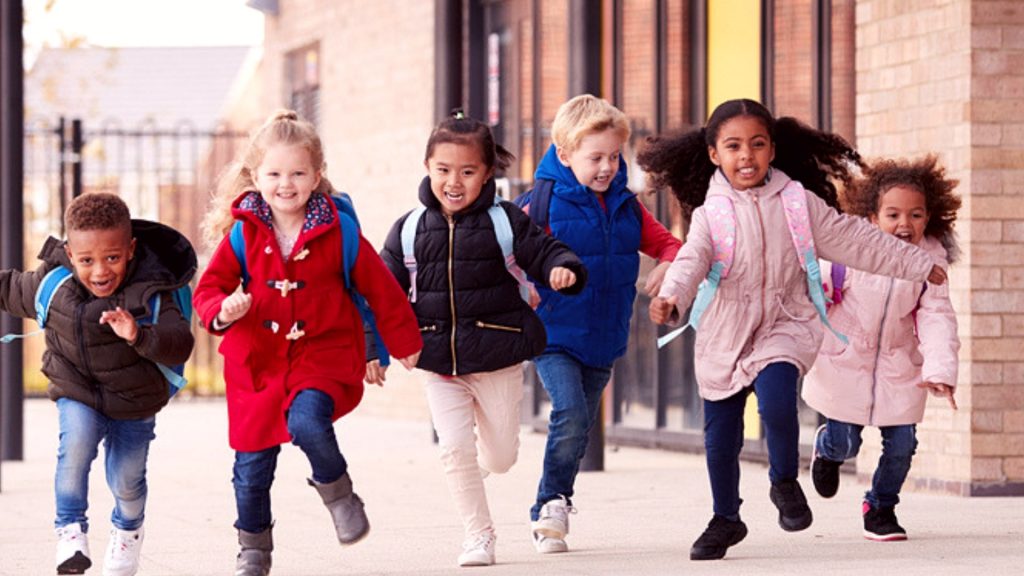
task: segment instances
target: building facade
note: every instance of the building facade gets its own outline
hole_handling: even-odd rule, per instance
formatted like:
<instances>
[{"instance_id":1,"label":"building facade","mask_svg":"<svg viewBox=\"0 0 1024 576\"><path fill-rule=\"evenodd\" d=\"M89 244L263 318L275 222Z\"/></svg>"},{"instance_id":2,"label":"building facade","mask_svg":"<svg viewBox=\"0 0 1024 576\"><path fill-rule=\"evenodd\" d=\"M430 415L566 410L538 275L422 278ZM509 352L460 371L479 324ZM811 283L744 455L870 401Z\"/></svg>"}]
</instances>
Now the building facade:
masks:
<instances>
[{"instance_id":1,"label":"building facade","mask_svg":"<svg viewBox=\"0 0 1024 576\"><path fill-rule=\"evenodd\" d=\"M957 225L965 256L950 272L962 343L957 412L931 399L909 483L917 487L969 495L1024 494L1024 197L1024 3L1001 0L478 0L401 1L253 0L250 5L266 14L265 45L254 109L295 108L318 125L324 140L332 182L354 195L369 239L379 246L393 221L415 206L415 187L424 174L423 150L433 124L456 106L489 123L517 160L503 176L502 185L512 196L530 187L534 167L550 141L549 128L558 105L572 95L588 91L604 97L625 111L634 129L627 161L646 135L700 125L720 101L745 96L763 101L778 116L789 115L846 137L868 158L936 154L959 183L964 202ZM693 375L692 341L682 338L660 353L653 346L659 330L646 320L646 298L638 298L630 351L619 363L606 402L606 435L611 441L699 450L703 423ZM398 374L388 393L368 396L368 410L426 415L416 378ZM681 238L686 232L686 214L667 193L641 195L646 205ZM746 454L757 457L764 453L754 408L749 416ZM871 471L881 442L869 435L859 462ZM534 384L527 412L541 420L546 413L542 395ZM808 444L818 416L802 406L803 441ZM635 190L644 190L643 175L633 166L629 179Z\"/></svg>"}]
</instances>

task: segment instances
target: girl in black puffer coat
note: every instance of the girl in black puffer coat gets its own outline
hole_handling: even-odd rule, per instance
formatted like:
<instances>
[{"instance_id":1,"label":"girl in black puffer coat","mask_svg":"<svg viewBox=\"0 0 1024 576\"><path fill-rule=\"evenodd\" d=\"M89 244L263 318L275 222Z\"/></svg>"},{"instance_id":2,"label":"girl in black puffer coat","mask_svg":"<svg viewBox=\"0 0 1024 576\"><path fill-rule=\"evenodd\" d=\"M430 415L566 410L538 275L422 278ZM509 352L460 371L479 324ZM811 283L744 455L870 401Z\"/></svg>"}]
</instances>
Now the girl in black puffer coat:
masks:
<instances>
[{"instance_id":1,"label":"girl in black puffer coat","mask_svg":"<svg viewBox=\"0 0 1024 576\"><path fill-rule=\"evenodd\" d=\"M449 488L464 524L467 537L457 563L464 566L493 564L495 536L482 481L482 471L503 473L517 460L520 403L523 393L522 362L542 352L547 344L543 325L521 294L521 285L508 269L497 229L507 222L512 230L514 262L535 281L570 295L583 289L587 271L573 252L536 225L514 204L497 200L493 172L507 167L513 156L495 143L489 127L458 112L435 128L427 144L425 162L429 174L418 187L422 207L402 217L393 225L381 256L401 285L409 291L425 345L417 366L429 372L426 387L428 402L438 437ZM373 361L367 371L369 382L380 383L384 371Z\"/></svg>"}]
</instances>

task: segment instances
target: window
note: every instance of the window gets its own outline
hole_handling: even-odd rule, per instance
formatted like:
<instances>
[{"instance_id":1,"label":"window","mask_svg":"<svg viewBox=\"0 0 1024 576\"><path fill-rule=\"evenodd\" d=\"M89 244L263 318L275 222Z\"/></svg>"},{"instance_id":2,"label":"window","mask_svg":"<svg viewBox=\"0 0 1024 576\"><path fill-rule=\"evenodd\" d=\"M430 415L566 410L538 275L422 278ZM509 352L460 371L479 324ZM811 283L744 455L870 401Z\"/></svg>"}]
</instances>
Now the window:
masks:
<instances>
[{"instance_id":1,"label":"window","mask_svg":"<svg viewBox=\"0 0 1024 576\"><path fill-rule=\"evenodd\" d=\"M300 117L308 121L318 128L320 124L320 85L319 62L319 45L315 44L290 52L285 59L285 99L288 107L296 111Z\"/></svg>"}]
</instances>

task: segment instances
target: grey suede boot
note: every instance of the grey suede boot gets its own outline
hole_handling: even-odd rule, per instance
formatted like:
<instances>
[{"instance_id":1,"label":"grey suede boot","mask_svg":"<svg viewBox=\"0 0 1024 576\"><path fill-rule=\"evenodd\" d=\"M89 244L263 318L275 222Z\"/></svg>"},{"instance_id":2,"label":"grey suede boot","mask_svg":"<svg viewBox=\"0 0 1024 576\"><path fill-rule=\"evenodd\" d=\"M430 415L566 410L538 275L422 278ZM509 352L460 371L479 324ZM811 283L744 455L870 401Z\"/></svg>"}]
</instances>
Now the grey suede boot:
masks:
<instances>
[{"instance_id":1,"label":"grey suede boot","mask_svg":"<svg viewBox=\"0 0 1024 576\"><path fill-rule=\"evenodd\" d=\"M271 568L271 554L273 549L272 532L272 527L258 533L253 533L238 529L239 544L241 548L236 561L235 576L268 576Z\"/></svg>"},{"instance_id":2,"label":"grey suede boot","mask_svg":"<svg viewBox=\"0 0 1024 576\"><path fill-rule=\"evenodd\" d=\"M364 505L361 499L353 492L351 477L346 473L337 480L327 484L321 484L309 479L308 483L316 489L325 505L331 514L340 544L353 544L365 537L369 530L369 523L364 510Z\"/></svg>"}]
</instances>

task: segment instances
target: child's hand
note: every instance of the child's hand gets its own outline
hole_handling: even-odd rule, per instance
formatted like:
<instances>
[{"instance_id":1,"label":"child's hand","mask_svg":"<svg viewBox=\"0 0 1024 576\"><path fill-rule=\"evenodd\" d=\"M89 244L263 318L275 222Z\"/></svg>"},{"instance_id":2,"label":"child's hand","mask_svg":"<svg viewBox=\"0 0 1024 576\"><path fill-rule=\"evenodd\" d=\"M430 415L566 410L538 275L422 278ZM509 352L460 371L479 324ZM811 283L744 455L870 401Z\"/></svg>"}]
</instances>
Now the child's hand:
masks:
<instances>
[{"instance_id":1,"label":"child's hand","mask_svg":"<svg viewBox=\"0 0 1024 576\"><path fill-rule=\"evenodd\" d=\"M576 276L570 269L559 266L554 268L550 271L549 278L549 285L554 290L561 290L572 286L576 281Z\"/></svg>"},{"instance_id":2,"label":"child's hand","mask_svg":"<svg viewBox=\"0 0 1024 576\"><path fill-rule=\"evenodd\" d=\"M243 317L248 311L252 304L252 295L244 292L236 292L226 298L222 303L217 318L220 324L225 325L229 324Z\"/></svg>"},{"instance_id":3,"label":"child's hand","mask_svg":"<svg viewBox=\"0 0 1024 576\"><path fill-rule=\"evenodd\" d=\"M413 370L416 366L421 353L421 351L417 351L415 354L408 356L404 358L398 358L399 362L409 371Z\"/></svg>"},{"instance_id":4,"label":"child's hand","mask_svg":"<svg viewBox=\"0 0 1024 576\"><path fill-rule=\"evenodd\" d=\"M102 313L99 322L101 324L108 324L118 336L124 339L130 344L134 344L138 336L138 326L133 316L118 306L115 310L107 310Z\"/></svg>"},{"instance_id":5,"label":"child's hand","mask_svg":"<svg viewBox=\"0 0 1024 576\"><path fill-rule=\"evenodd\" d=\"M375 384L379 386L383 386L387 369L387 367L381 365L379 360L375 359L366 363L366 374L364 379L367 384Z\"/></svg>"},{"instance_id":6,"label":"child's hand","mask_svg":"<svg viewBox=\"0 0 1024 576\"><path fill-rule=\"evenodd\" d=\"M930 283L938 285L942 285L947 279L947 274L944 268L938 265L934 265L927 279Z\"/></svg>"},{"instance_id":7,"label":"child's hand","mask_svg":"<svg viewBox=\"0 0 1024 576\"><path fill-rule=\"evenodd\" d=\"M647 277L644 288L645 293L650 297L655 298L659 292L665 276L668 269L671 264L671 261L664 261L666 262L661 262L654 268L650 272Z\"/></svg>"},{"instance_id":8,"label":"child's hand","mask_svg":"<svg viewBox=\"0 0 1024 576\"><path fill-rule=\"evenodd\" d=\"M668 321L675 309L678 299L677 295L668 298L654 297L649 306L649 315L652 322L659 325Z\"/></svg>"},{"instance_id":9,"label":"child's hand","mask_svg":"<svg viewBox=\"0 0 1024 576\"><path fill-rule=\"evenodd\" d=\"M943 383L924 381L916 386L927 389L933 396L946 398L952 409L957 410L957 405L954 396L954 389L953 387Z\"/></svg>"}]
</instances>

